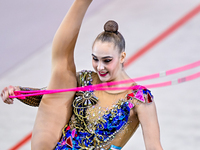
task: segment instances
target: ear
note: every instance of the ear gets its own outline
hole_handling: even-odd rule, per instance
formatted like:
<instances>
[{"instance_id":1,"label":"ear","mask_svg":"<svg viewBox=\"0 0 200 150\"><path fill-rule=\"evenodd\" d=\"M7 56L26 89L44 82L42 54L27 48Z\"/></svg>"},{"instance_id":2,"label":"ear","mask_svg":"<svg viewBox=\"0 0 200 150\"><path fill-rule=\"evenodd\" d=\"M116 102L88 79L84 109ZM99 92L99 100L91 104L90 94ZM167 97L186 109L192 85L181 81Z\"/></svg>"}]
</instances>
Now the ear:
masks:
<instances>
[{"instance_id":1,"label":"ear","mask_svg":"<svg viewBox=\"0 0 200 150\"><path fill-rule=\"evenodd\" d=\"M124 63L125 61L126 56L126 52L122 52L121 55L120 59L120 63Z\"/></svg>"}]
</instances>

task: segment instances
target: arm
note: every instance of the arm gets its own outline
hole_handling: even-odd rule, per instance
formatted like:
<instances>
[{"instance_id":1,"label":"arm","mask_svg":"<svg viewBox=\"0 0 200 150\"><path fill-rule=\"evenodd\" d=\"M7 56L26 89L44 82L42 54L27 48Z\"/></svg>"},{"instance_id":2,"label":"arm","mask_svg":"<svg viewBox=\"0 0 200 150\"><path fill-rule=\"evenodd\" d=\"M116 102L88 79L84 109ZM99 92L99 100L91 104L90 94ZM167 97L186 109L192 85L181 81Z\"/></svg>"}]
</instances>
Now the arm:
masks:
<instances>
[{"instance_id":1,"label":"arm","mask_svg":"<svg viewBox=\"0 0 200 150\"><path fill-rule=\"evenodd\" d=\"M3 102L9 104L13 104L14 101L15 100L8 97L12 95L14 96L14 91L28 91L39 90L43 90L46 88L40 88L42 89L36 88L23 87L19 86L8 86L10 87L5 87L2 91L1 95ZM30 105L28 106L38 107L42 98L43 95L39 95L37 96L25 97L27 98L23 99L16 98L20 101L25 104Z\"/></svg>"},{"instance_id":2,"label":"arm","mask_svg":"<svg viewBox=\"0 0 200 150\"><path fill-rule=\"evenodd\" d=\"M25 104L30 105L28 106L38 107L43 96L44 95L40 95L36 96L33 96L27 97L24 99L17 98L18 100ZM30 91L41 90L45 90L46 88L47 87L43 88L34 88L24 87L18 86L18 89L21 91Z\"/></svg>"},{"instance_id":3,"label":"arm","mask_svg":"<svg viewBox=\"0 0 200 150\"><path fill-rule=\"evenodd\" d=\"M148 104L149 103L140 104L137 108L138 117L142 127L143 135L146 149L149 150L162 150L162 147L160 141L160 134L158 120L157 116L156 107L154 102L153 102Z\"/></svg>"},{"instance_id":4,"label":"arm","mask_svg":"<svg viewBox=\"0 0 200 150\"><path fill-rule=\"evenodd\" d=\"M73 4L65 17L62 22L56 33L53 41L52 50L52 72L50 82L46 90L53 89L62 89L73 88L77 86L76 71L74 60L74 49L83 18L92 0L75 0ZM31 145L32 149L53 149L60 138L62 133L62 129L68 122L72 114L72 109L71 105L75 94L75 92L66 92L64 93L60 93L54 94L44 95L40 103L35 122L32 136Z\"/></svg>"}]
</instances>

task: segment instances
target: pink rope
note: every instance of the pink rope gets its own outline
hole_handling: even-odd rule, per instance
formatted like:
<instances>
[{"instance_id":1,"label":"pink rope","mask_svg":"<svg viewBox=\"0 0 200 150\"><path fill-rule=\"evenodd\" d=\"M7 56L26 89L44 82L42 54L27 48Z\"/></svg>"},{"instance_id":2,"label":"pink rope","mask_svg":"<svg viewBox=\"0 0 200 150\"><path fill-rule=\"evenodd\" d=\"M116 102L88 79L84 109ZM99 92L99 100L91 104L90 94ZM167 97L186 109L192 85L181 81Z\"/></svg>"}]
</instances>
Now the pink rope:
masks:
<instances>
[{"instance_id":1,"label":"pink rope","mask_svg":"<svg viewBox=\"0 0 200 150\"><path fill-rule=\"evenodd\" d=\"M148 85L142 86L138 85L131 87L101 87L89 86L74 88L69 89L53 90L42 90L37 92L33 92L33 94L25 94L27 95L21 94L21 95L18 93L25 93L29 91L15 91L16 96L10 96L10 98L19 98L23 99L28 96L34 96L48 94L58 93L62 92L77 91L81 91L96 90L100 90L98 91L105 90L132 90L139 89L154 88L167 86L184 82L188 81L193 80L200 77L200 72L193 74L192 75L177 79L178 80L164 82L155 84Z\"/></svg>"},{"instance_id":2,"label":"pink rope","mask_svg":"<svg viewBox=\"0 0 200 150\"><path fill-rule=\"evenodd\" d=\"M177 68L169 70L165 72L153 74L141 77L131 79L120 81L111 82L103 83L95 85L82 87L78 87L69 89L48 90L44 90L26 91L15 91L15 96L8 96L11 98L18 98L25 99L25 97L30 96L34 96L48 94L58 93L62 92L79 91L98 90L123 90L134 89L134 87L135 87L139 88L137 86L131 87L103 87L106 86L110 86L119 84L123 84L132 82L141 81L157 78L161 77L162 76L166 76L178 73L184 71L200 66L200 60L198 61L193 63ZM195 79L199 77L199 73L195 74L193 74L193 75L178 79L178 80L173 81L169 81L155 84L147 85L145 86L148 88L153 88L167 86L171 85L175 83L180 83L188 81Z\"/></svg>"},{"instance_id":3,"label":"pink rope","mask_svg":"<svg viewBox=\"0 0 200 150\"><path fill-rule=\"evenodd\" d=\"M196 67L200 66L200 59L199 61L186 65L178 68L166 71L166 75L169 75L177 73L191 69Z\"/></svg>"},{"instance_id":4,"label":"pink rope","mask_svg":"<svg viewBox=\"0 0 200 150\"><path fill-rule=\"evenodd\" d=\"M141 77L129 79L128 80L118 81L110 82L98 84L97 84L89 87L97 87L110 86L120 84L130 83L131 82L135 82L147 80L158 78L164 76L166 76L174 74L188 70L196 67L200 66L200 60L198 61L197 61L193 63L177 68L173 69L163 72L149 75ZM33 91L15 91L18 93L37 93L45 91L43 90L37 90ZM80 87L78 87L70 90L74 91L75 89L75 91L84 90L84 88ZM81 89L78 89L79 88Z\"/></svg>"}]
</instances>

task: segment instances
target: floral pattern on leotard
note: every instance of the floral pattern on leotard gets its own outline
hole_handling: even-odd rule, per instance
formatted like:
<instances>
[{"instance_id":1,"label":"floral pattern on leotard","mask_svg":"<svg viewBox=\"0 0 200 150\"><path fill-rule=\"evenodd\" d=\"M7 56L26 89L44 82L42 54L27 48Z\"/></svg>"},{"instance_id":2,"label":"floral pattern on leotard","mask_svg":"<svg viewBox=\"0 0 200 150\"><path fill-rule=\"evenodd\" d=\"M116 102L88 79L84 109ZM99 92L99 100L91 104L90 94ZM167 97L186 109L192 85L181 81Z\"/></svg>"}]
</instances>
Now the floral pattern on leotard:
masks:
<instances>
[{"instance_id":1,"label":"floral pattern on leotard","mask_svg":"<svg viewBox=\"0 0 200 150\"><path fill-rule=\"evenodd\" d=\"M84 91L77 92L75 98L73 102L73 112L74 114L70 122L64 127L63 131L63 135L60 141L56 146L55 150L80 150L78 149L85 150L90 150L99 149L103 150L105 146L110 144L110 143L121 130L124 129L128 121L130 110L136 105L133 100L137 100L143 103L148 103L152 102L153 97L150 91L144 87L138 85L133 88L134 89L132 93L126 95L125 99L121 99L110 109L104 112L105 113L94 122L90 122L87 115L87 109L90 107L94 107L98 102L98 98L94 95L93 91L88 91L82 92ZM80 81L82 86L92 85L91 82L92 81L91 72L85 71L80 72Z\"/></svg>"}]
</instances>

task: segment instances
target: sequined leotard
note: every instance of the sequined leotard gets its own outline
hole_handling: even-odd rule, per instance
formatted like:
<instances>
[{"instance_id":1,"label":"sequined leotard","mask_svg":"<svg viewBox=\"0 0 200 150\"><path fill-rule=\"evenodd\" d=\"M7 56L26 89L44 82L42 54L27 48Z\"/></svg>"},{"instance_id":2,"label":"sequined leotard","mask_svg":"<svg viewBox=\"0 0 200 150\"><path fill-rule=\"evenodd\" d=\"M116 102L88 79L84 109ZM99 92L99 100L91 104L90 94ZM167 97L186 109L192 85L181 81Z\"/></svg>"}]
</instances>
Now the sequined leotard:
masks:
<instances>
[{"instance_id":1,"label":"sequined leotard","mask_svg":"<svg viewBox=\"0 0 200 150\"><path fill-rule=\"evenodd\" d=\"M135 85L137 86L133 86L133 90L131 90L115 94L108 93L104 91L87 91L85 92L81 91L77 92L75 98L73 102L73 114L71 118L69 123L63 128L63 134L61 140L57 144L54 150L76 150L80 149L85 150L95 150L114 149L112 150L120 149L124 146L138 127L139 123L134 107L138 107L139 103L151 103L153 98L149 90L139 85ZM94 77L96 73L89 71L82 71L79 76L80 78L80 86L92 85Z\"/></svg>"}]
</instances>

